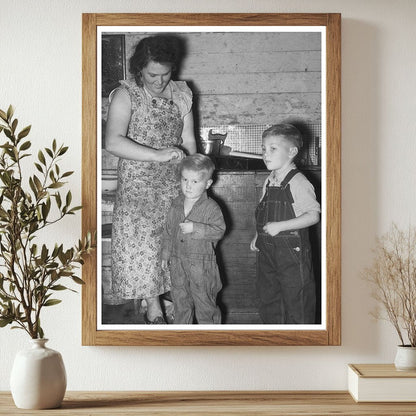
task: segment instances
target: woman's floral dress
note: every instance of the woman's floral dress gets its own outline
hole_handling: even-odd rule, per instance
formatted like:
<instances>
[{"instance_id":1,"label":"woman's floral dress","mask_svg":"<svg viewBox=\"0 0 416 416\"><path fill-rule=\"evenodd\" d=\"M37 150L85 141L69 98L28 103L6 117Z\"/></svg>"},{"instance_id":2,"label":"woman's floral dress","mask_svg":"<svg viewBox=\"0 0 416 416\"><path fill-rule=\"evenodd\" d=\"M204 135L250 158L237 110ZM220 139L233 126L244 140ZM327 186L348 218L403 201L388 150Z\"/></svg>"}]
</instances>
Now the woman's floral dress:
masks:
<instances>
[{"instance_id":1,"label":"woman's floral dress","mask_svg":"<svg viewBox=\"0 0 416 416\"><path fill-rule=\"evenodd\" d=\"M168 162L145 162L119 158L118 167L118 184L113 216L112 239L112 288L115 295L124 299L140 299L158 296L170 290L170 275L162 271L160 263L161 234L171 202L180 193L176 165ZM121 81L121 88L125 88L129 94L132 105L132 112L127 135L131 139L141 144L158 149L180 145L182 141L183 117L190 111L192 103L192 94L185 82L171 81L167 87L172 89L172 99L152 97L133 81Z\"/></svg>"}]
</instances>

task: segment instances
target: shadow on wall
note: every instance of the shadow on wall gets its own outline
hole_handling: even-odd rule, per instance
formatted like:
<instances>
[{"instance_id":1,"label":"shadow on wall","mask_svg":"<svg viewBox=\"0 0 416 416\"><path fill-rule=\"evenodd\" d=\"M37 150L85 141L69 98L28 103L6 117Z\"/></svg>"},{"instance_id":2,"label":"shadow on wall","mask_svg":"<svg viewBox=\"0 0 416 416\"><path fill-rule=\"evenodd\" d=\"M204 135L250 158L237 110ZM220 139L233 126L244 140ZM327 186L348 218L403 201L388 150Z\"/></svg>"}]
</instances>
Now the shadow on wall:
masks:
<instances>
[{"instance_id":1,"label":"shadow on wall","mask_svg":"<svg viewBox=\"0 0 416 416\"><path fill-rule=\"evenodd\" d=\"M370 265L372 257L371 247L375 244L374 236L378 233L379 212L377 203L381 190L379 175L378 140L380 129L380 75L377 64L380 60L380 30L375 26L353 19L343 19L342 24L342 202L342 218L342 307L342 345L356 354L374 356L381 343L376 324L369 314L374 304L369 299L371 291L367 283L360 278L360 272L366 266Z\"/></svg>"}]
</instances>

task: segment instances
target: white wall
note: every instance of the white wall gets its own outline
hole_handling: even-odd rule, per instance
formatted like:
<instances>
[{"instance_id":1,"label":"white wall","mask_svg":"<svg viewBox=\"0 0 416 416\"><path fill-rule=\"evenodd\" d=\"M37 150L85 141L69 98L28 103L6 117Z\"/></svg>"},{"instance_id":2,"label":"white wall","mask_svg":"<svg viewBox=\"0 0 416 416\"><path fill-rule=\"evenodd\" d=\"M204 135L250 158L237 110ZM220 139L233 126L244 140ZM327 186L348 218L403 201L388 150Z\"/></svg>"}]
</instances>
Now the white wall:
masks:
<instances>
[{"instance_id":1,"label":"white wall","mask_svg":"<svg viewBox=\"0 0 416 416\"><path fill-rule=\"evenodd\" d=\"M415 166L416 144L415 118L416 108L415 92L416 36L416 3L412 0L257 0L213 0L209 2L196 0L122 0L67 0L63 1L43 0L0 0L0 108L4 109L12 102L23 125L33 124L31 138L35 148L49 144L54 137L70 145L69 156L64 163L77 171L70 183L76 199L80 199L81 165L81 12L341 12L343 16L342 26L342 137L342 224L342 329L343 343L341 347L166 347L82 347L80 339L81 325L81 300L79 294L64 294L64 303L45 311L44 323L51 347L60 351L65 359L68 376L68 390L84 390L289 389L346 389L346 364L352 362L392 362L397 340L390 325L373 321L369 314L373 304L368 286L359 279L359 271L370 262L371 247L377 234L386 230L392 220L404 225L416 220ZM27 335L3 328L0 332L0 390L7 390L9 373L16 350L27 347ZM68 244L76 240L80 232L80 215L46 237L52 244L56 237Z\"/></svg>"}]
</instances>

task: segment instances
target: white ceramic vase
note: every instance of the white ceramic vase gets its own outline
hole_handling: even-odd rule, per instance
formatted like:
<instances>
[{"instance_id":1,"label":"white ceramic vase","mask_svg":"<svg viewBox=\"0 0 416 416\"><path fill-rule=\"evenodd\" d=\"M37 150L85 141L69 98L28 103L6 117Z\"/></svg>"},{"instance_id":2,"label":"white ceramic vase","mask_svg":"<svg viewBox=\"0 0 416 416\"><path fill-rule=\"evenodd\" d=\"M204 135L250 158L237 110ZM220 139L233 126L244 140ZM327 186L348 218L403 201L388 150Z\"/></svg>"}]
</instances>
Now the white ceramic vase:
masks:
<instances>
[{"instance_id":1,"label":"white ceramic vase","mask_svg":"<svg viewBox=\"0 0 416 416\"><path fill-rule=\"evenodd\" d=\"M47 409L59 407L61 405L66 389L66 373L62 357L60 353L45 346L47 339L31 339L31 349L17 352L12 369L10 383L11 391L16 407L24 409Z\"/></svg>"},{"instance_id":2,"label":"white ceramic vase","mask_svg":"<svg viewBox=\"0 0 416 416\"><path fill-rule=\"evenodd\" d=\"M396 369L400 371L416 371L416 347L406 346L398 346L396 356L394 362Z\"/></svg>"}]
</instances>

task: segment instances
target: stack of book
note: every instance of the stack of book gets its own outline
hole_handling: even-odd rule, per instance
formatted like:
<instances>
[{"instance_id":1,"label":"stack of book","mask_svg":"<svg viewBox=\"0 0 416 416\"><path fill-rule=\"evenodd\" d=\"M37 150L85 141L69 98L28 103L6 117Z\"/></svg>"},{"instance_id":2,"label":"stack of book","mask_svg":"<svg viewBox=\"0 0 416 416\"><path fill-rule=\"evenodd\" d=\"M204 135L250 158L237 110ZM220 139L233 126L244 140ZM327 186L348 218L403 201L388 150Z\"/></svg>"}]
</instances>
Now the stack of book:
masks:
<instances>
[{"instance_id":1,"label":"stack of book","mask_svg":"<svg viewBox=\"0 0 416 416\"><path fill-rule=\"evenodd\" d=\"M348 369L348 388L350 393L356 402L416 402L416 371L398 371L393 364L349 364Z\"/></svg>"}]
</instances>

